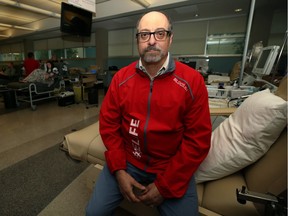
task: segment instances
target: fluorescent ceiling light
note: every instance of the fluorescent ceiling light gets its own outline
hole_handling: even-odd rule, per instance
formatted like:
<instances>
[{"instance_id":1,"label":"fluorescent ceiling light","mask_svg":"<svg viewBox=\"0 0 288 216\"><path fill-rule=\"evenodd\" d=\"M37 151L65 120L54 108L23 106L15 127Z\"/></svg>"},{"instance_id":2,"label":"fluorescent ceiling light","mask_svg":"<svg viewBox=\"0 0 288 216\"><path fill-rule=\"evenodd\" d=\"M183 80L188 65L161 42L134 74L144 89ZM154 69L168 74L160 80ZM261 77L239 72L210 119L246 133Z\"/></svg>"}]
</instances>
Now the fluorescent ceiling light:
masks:
<instances>
[{"instance_id":1,"label":"fluorescent ceiling light","mask_svg":"<svg viewBox=\"0 0 288 216\"><path fill-rule=\"evenodd\" d=\"M33 19L29 17L29 18L22 16L19 14L13 14L6 12L0 11L0 17L4 17L10 19L19 21L24 22L32 22L35 20Z\"/></svg>"},{"instance_id":2,"label":"fluorescent ceiling light","mask_svg":"<svg viewBox=\"0 0 288 216\"><path fill-rule=\"evenodd\" d=\"M130 0L137 3L141 5L146 8L148 8L150 5L150 3L145 0Z\"/></svg>"},{"instance_id":3,"label":"fluorescent ceiling light","mask_svg":"<svg viewBox=\"0 0 288 216\"><path fill-rule=\"evenodd\" d=\"M26 27L20 26L7 24L1 23L0 22L0 26L9 28L22 29L23 30L34 31L37 29Z\"/></svg>"},{"instance_id":4,"label":"fluorescent ceiling light","mask_svg":"<svg viewBox=\"0 0 288 216\"><path fill-rule=\"evenodd\" d=\"M58 18L62 17L61 16L60 14L56 13L50 11L35 7L25 4L9 0L1 0L1 3L16 7L27 10L41 14L42 14Z\"/></svg>"}]
</instances>

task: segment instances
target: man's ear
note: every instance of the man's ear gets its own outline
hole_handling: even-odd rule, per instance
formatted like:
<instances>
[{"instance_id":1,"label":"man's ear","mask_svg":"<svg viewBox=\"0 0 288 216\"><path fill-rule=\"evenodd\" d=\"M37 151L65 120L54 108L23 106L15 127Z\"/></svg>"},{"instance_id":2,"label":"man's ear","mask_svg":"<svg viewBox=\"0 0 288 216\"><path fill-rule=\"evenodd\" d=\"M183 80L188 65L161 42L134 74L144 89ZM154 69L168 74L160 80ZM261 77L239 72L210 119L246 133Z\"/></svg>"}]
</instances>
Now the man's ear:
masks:
<instances>
[{"instance_id":1,"label":"man's ear","mask_svg":"<svg viewBox=\"0 0 288 216\"><path fill-rule=\"evenodd\" d=\"M171 46L173 39L173 33L171 33L169 40L169 46Z\"/></svg>"}]
</instances>

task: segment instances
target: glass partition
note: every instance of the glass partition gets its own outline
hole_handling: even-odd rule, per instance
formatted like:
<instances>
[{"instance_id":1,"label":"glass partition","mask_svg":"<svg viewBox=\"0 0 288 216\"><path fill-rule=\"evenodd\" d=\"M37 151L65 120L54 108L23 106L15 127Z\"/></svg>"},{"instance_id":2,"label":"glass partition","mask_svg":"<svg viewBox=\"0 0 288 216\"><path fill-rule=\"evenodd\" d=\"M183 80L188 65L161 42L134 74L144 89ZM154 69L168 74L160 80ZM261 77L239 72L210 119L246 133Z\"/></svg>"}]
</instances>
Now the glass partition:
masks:
<instances>
[{"instance_id":1,"label":"glass partition","mask_svg":"<svg viewBox=\"0 0 288 216\"><path fill-rule=\"evenodd\" d=\"M228 54L242 54L243 52L245 39L245 35L243 34L220 34L218 35L209 35L207 39L207 55L211 55Z\"/></svg>"}]
</instances>

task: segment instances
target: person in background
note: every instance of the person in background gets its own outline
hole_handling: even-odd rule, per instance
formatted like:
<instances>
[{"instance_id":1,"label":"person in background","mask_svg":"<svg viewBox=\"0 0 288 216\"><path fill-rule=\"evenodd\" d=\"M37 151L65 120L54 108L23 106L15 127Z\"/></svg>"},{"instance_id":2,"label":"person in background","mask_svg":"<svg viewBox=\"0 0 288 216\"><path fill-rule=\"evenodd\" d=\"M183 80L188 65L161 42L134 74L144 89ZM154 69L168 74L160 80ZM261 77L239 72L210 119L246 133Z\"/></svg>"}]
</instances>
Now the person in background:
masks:
<instances>
[{"instance_id":1,"label":"person in background","mask_svg":"<svg viewBox=\"0 0 288 216\"><path fill-rule=\"evenodd\" d=\"M110 86L101 106L99 121L99 128L102 140L107 149L105 153L106 163L96 182L93 192L86 208L86 216L97 216L112 215L114 210L124 198L131 202L141 202L148 206L157 208L161 215L181 216L186 215L198 215L198 202L194 174L200 164L208 154L212 132L211 125L207 90L203 78L199 72L180 62L174 60L168 51L173 39L172 25L168 16L161 12L153 11L141 17L137 24L137 43L140 59L121 69L114 76Z\"/></svg>"},{"instance_id":2,"label":"person in background","mask_svg":"<svg viewBox=\"0 0 288 216\"><path fill-rule=\"evenodd\" d=\"M36 69L21 81L24 82L39 82L44 84L48 84L48 86L52 85L54 83L54 79L58 74L59 73L58 70L51 61L47 61L46 64L46 70L40 69L41 68Z\"/></svg>"},{"instance_id":3,"label":"person in background","mask_svg":"<svg viewBox=\"0 0 288 216\"><path fill-rule=\"evenodd\" d=\"M55 67L56 66L58 69L59 70L60 70L59 63L59 61L56 54L54 54L56 53L52 54L51 59L49 61L53 63Z\"/></svg>"},{"instance_id":4,"label":"person in background","mask_svg":"<svg viewBox=\"0 0 288 216\"><path fill-rule=\"evenodd\" d=\"M32 52L28 52L27 57L24 61L23 66L24 66L24 70L25 72L24 77L27 77L30 73L36 69L37 69L41 66L40 65L39 61L35 60L34 55L34 53Z\"/></svg>"},{"instance_id":5,"label":"person in background","mask_svg":"<svg viewBox=\"0 0 288 216\"><path fill-rule=\"evenodd\" d=\"M8 81L11 81L12 77L14 77L16 74L16 70L15 70L13 62L9 62L7 66L8 67L3 68L0 72L0 84L2 85L4 85L10 82Z\"/></svg>"},{"instance_id":6,"label":"person in background","mask_svg":"<svg viewBox=\"0 0 288 216\"><path fill-rule=\"evenodd\" d=\"M46 62L41 59L37 60L39 61L39 68L43 70L46 70Z\"/></svg>"},{"instance_id":7,"label":"person in background","mask_svg":"<svg viewBox=\"0 0 288 216\"><path fill-rule=\"evenodd\" d=\"M52 54L50 61L54 63L54 64L59 62L56 54Z\"/></svg>"}]
</instances>

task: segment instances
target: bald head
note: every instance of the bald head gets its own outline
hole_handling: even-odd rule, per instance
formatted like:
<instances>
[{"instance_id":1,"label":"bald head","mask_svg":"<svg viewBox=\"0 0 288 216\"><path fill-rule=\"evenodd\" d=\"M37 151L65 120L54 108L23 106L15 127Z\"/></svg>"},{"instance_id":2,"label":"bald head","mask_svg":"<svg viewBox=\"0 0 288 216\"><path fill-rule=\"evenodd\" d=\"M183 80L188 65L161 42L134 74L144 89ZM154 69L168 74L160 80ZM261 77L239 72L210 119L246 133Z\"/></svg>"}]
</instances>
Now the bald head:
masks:
<instances>
[{"instance_id":1,"label":"bald head","mask_svg":"<svg viewBox=\"0 0 288 216\"><path fill-rule=\"evenodd\" d=\"M170 31L172 30L172 24L170 18L165 14L161 12L156 11L152 11L145 14L138 20L137 25L136 27L138 32L145 30L152 30L150 29L146 29L149 28L162 28L167 30Z\"/></svg>"}]
</instances>

